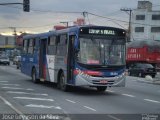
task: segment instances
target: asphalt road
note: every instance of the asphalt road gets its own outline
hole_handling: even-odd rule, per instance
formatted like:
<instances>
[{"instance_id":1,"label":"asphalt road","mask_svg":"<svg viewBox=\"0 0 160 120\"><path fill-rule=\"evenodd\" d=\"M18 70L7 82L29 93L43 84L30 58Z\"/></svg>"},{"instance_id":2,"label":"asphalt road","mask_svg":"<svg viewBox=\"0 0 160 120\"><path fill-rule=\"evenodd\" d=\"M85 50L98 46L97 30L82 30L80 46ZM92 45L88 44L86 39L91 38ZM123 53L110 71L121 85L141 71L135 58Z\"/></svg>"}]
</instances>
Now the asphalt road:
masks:
<instances>
[{"instance_id":1,"label":"asphalt road","mask_svg":"<svg viewBox=\"0 0 160 120\"><path fill-rule=\"evenodd\" d=\"M13 66L0 66L0 109L1 117L3 113L8 114L15 114L15 113L23 115L30 114L38 115L45 114L54 114L54 116L47 117L48 119L52 117L55 119L76 120L137 120L148 120L144 118L155 118L155 120L160 120L160 85L150 84L143 82L139 81L138 78L132 77L127 77L126 87L122 88L108 88L107 92L101 93L97 92L95 88L86 88L88 87L82 88L83 87L71 88L72 92L64 92L57 89L54 84L48 83L44 83L36 84L32 83L31 78L24 75L20 73L20 70L18 70Z\"/></svg>"}]
</instances>

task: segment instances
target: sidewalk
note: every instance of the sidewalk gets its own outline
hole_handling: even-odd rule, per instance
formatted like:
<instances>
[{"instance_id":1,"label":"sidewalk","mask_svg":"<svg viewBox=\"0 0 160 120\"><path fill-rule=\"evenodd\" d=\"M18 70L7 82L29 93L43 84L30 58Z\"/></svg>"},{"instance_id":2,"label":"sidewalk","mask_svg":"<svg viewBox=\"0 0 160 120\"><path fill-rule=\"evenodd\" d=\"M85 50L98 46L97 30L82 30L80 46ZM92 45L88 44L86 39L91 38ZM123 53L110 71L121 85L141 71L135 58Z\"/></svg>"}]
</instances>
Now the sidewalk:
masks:
<instances>
[{"instance_id":1,"label":"sidewalk","mask_svg":"<svg viewBox=\"0 0 160 120\"><path fill-rule=\"evenodd\" d=\"M160 73L157 73L156 77L155 78L149 77L143 78L131 76L127 76L130 77L131 77L131 79L141 82L143 82L153 84L160 85Z\"/></svg>"},{"instance_id":2,"label":"sidewalk","mask_svg":"<svg viewBox=\"0 0 160 120\"><path fill-rule=\"evenodd\" d=\"M156 76L153 80L153 84L159 84L160 86L160 72L158 72Z\"/></svg>"}]
</instances>

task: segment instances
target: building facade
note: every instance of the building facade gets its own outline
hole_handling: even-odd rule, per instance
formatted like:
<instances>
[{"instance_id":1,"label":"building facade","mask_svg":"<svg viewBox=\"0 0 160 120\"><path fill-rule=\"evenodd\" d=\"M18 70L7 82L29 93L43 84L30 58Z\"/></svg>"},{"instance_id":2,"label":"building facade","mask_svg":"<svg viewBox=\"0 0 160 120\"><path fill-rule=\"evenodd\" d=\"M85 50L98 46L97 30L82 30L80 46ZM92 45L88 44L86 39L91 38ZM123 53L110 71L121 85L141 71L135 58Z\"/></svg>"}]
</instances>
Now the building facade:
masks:
<instances>
[{"instance_id":1,"label":"building facade","mask_svg":"<svg viewBox=\"0 0 160 120\"><path fill-rule=\"evenodd\" d=\"M0 50L5 49L11 49L15 48L15 42L16 44L15 40L15 37L13 36L8 36L0 35Z\"/></svg>"},{"instance_id":2,"label":"building facade","mask_svg":"<svg viewBox=\"0 0 160 120\"><path fill-rule=\"evenodd\" d=\"M138 1L138 5L136 10L135 8L132 12L131 23L131 37L130 35L131 41L138 40L155 40L160 41L160 10L158 11L152 10L152 3L148 1Z\"/></svg>"}]
</instances>

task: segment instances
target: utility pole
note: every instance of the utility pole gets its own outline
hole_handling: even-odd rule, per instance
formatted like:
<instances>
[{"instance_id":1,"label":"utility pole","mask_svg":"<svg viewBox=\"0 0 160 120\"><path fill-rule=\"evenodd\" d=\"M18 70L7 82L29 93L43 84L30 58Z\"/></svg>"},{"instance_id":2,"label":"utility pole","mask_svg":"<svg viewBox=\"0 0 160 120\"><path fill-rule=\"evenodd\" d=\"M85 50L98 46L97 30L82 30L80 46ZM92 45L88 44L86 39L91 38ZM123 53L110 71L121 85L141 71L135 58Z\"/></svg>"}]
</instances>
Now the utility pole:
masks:
<instances>
[{"instance_id":1,"label":"utility pole","mask_svg":"<svg viewBox=\"0 0 160 120\"><path fill-rule=\"evenodd\" d=\"M128 41L131 41L131 21L132 9L130 8L122 8L119 10L124 11L128 14L130 15L129 16L129 22L128 35ZM128 12L129 12L130 13L128 13Z\"/></svg>"},{"instance_id":2,"label":"utility pole","mask_svg":"<svg viewBox=\"0 0 160 120\"><path fill-rule=\"evenodd\" d=\"M84 20L84 24L86 24L86 17L88 16L88 12L85 11L81 14L83 14Z\"/></svg>"}]
</instances>

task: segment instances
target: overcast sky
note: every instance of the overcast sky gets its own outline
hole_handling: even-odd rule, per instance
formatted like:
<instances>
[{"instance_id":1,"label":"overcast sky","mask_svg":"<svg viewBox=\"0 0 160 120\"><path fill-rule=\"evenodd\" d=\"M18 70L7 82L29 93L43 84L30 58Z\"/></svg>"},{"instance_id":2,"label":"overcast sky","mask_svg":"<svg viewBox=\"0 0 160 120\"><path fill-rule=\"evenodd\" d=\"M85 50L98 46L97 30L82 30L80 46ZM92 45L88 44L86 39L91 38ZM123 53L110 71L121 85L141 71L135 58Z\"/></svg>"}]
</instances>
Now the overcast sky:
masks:
<instances>
[{"instance_id":1,"label":"overcast sky","mask_svg":"<svg viewBox=\"0 0 160 120\"><path fill-rule=\"evenodd\" d=\"M128 21L129 17L125 12L119 10L122 8L129 8L136 9L138 0L30 0L31 7L31 11L29 13L25 12L23 12L23 8L22 5L20 5L0 6L0 33L6 33L14 31L8 27L16 27L18 32L20 31L25 32L23 31L36 32L41 32L48 31L52 29L54 25L59 24L61 23L59 22L69 21L69 24L72 25L72 21L74 21L78 18L82 18L84 16L80 13L63 13L66 12L83 12L85 11L97 14L103 16L120 20ZM99 25L112 26L116 27L127 28L128 24L124 22L110 21L107 19L102 18L90 15L89 14L86 18L87 23ZM153 5L153 9L160 10L160 0L148 0L151 1ZM5 3L18 2L22 3L24 1L22 0L0 0L0 3Z\"/></svg>"}]
</instances>

